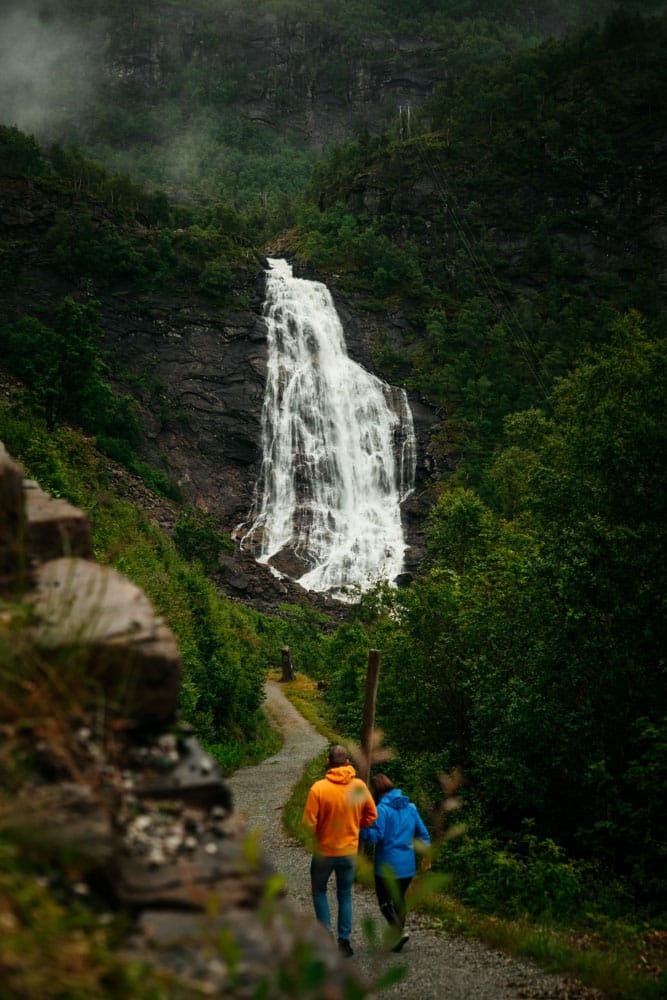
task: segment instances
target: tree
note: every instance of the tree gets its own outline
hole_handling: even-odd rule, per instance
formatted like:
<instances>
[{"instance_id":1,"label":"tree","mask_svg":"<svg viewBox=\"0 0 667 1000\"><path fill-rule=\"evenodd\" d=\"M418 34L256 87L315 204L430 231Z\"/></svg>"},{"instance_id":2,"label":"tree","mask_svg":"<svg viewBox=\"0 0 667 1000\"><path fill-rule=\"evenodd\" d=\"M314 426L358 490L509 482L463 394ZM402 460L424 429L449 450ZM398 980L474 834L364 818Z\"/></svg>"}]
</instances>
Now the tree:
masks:
<instances>
[{"instance_id":1,"label":"tree","mask_svg":"<svg viewBox=\"0 0 667 1000\"><path fill-rule=\"evenodd\" d=\"M53 328L28 315L1 331L4 360L27 384L30 397L41 407L51 429L60 423L68 422L94 433L125 440L135 447L139 439L138 423L129 399L116 399L106 378L108 369L100 348L101 330L98 324L98 302L79 303L68 296L57 306Z\"/></svg>"},{"instance_id":2,"label":"tree","mask_svg":"<svg viewBox=\"0 0 667 1000\"><path fill-rule=\"evenodd\" d=\"M504 618L495 598L477 614L478 646L485 654L475 659L470 684L474 700L472 746L473 768L489 809L506 820L508 802L518 815L535 815L542 833L557 831L576 850L605 857L619 867L632 868L646 881L657 856L646 847L645 782L637 783L637 773L657 774L656 761L664 751L664 705L667 692L665 606L667 575L664 561L667 515L665 508L667 432L664 391L667 351L662 331L649 338L640 317L632 313L618 322L615 343L591 355L567 378L560 382L553 396L554 420L536 451L538 461L531 471L526 502L538 548L524 567L524 579L515 587ZM503 658L492 638L511 624L514 635ZM654 791L659 800L665 795L664 772ZM511 775L511 794L499 784L503 775Z\"/></svg>"}]
</instances>

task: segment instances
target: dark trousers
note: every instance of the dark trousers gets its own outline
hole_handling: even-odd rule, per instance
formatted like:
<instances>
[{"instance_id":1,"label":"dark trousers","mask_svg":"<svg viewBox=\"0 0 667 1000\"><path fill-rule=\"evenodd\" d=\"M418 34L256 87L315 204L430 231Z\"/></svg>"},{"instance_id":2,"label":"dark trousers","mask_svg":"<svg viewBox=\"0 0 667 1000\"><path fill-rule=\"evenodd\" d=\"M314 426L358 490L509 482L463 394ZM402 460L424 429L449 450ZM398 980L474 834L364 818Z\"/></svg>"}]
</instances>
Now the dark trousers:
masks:
<instances>
[{"instance_id":1,"label":"dark trousers","mask_svg":"<svg viewBox=\"0 0 667 1000\"><path fill-rule=\"evenodd\" d=\"M405 923L406 911L405 895L413 877L399 878L386 878L376 874L375 879L376 894L381 912L389 924L402 931Z\"/></svg>"}]
</instances>

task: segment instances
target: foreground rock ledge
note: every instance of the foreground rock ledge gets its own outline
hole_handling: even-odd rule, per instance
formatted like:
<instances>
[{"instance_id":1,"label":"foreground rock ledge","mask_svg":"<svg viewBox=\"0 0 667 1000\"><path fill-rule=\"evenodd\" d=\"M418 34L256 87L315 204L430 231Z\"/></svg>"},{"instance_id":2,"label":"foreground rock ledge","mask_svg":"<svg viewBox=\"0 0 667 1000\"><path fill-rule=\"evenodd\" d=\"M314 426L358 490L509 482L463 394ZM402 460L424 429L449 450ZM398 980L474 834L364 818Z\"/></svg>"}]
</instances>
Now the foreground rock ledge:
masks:
<instances>
[{"instance_id":1,"label":"foreground rock ledge","mask_svg":"<svg viewBox=\"0 0 667 1000\"><path fill-rule=\"evenodd\" d=\"M92 909L126 914L128 930L118 956L156 969L166 997L224 996L227 1000L276 999L291 996L321 1000L362 998L370 988L355 967L341 958L333 940L315 920L295 911L284 894L281 880L234 810L231 794L214 761L178 717L182 658L174 635L157 614L145 593L116 570L93 561L89 519L80 511L45 494L23 474L0 443L0 590L9 608L29 605L31 611L20 641L35 652L25 665L25 682L32 683L33 660L48 665L64 700L64 718L40 718L12 730L12 714L4 715L0 701L0 723L16 743L23 739L33 767L11 804L16 822L42 831L49 842L77 845L78 869L52 866L49 880L61 901L88 899ZM11 626L11 610L0 621Z\"/></svg>"}]
</instances>

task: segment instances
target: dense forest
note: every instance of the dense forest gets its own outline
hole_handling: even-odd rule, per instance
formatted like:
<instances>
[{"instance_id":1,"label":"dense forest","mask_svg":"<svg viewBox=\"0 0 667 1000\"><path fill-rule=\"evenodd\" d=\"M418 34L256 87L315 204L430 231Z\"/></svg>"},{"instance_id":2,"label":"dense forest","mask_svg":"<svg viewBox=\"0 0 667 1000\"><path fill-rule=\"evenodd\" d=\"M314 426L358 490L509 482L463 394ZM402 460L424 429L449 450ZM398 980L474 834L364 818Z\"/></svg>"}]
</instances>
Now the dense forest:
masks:
<instances>
[{"instance_id":1,"label":"dense forest","mask_svg":"<svg viewBox=\"0 0 667 1000\"><path fill-rule=\"evenodd\" d=\"M513 3L460 2L374 3L265 0L257 14L322 25L363 52L363 36L423 38L438 52L432 91L423 104L321 149L287 131L263 129L239 115L242 69L205 59L176 70L150 107L134 92L86 91L89 106L31 129L11 119L0 122L0 177L3 188L29 181L32 196L59 203L56 221L24 243L0 230L0 362L9 387L0 400L0 439L44 487L91 511L97 554L143 586L177 633L184 657L183 713L228 772L266 750L260 698L265 666L288 644L297 668L323 684L322 712L341 740L360 737L368 650L383 654L376 720L394 754L391 774L428 815L436 836L435 869L447 873L454 898L482 913L593 928L634 926L644 935L665 933L666 700L666 469L667 23L661 4L645 2L625 11L604 2L543 4L528 17ZM348 607L341 625L303 601L269 617L226 597L214 583L218 556L235 548L212 518L186 502L177 485L146 460L142 408L131 391L119 396L103 340L100 299L169 294L231 311L247 309L266 246L277 245L305 273L318 275L358 310L375 316L400 313L405 334L401 345L379 338L373 349L377 372L425 400L437 415L429 444L434 469L425 526L425 554L416 579L406 588L378 587ZM123 468L174 506L174 528L167 537L110 487L110 466ZM169 173L164 158L186 115L199 120L198 157ZM67 0L67 26L73 30L83 17L128 15L125 0L97 4ZM17 890L17 854L0 816L0 885ZM8 677L26 670L26 657L2 624L0 654ZM461 782L454 837L440 808L446 774ZM662 996L666 974L658 967L631 995ZM153 12L148 2L132 11L133 30L151 32ZM193 0L188 8L203 16L221 6L213 0ZM6 768L2 792L11 795L13 777ZM44 2L41 21L47 25L54 9Z\"/></svg>"},{"instance_id":2,"label":"dense forest","mask_svg":"<svg viewBox=\"0 0 667 1000\"><path fill-rule=\"evenodd\" d=\"M464 767L484 826L509 835L525 851L549 837L576 856L624 875L634 897L658 904L663 794L654 783L664 737L664 547L665 319L658 250L638 209L645 176L647 197L664 206L665 168L654 152L664 141L665 25L617 13L599 30L586 30L445 84L426 109L429 127L392 144L382 137L350 145L317 168L313 202L304 207L293 245L312 265L334 271L372 301L398 296L408 301L415 339L403 358L386 349L386 366L442 406L440 445L451 468L429 517L427 570L412 588L379 598L358 625L385 654L385 685L379 696L379 720L409 773ZM359 726L363 692L359 667L341 670L331 695L341 722ZM480 839L478 858L470 840L452 849L468 899L480 903L472 869L488 863L489 843ZM403 193L416 177L430 179L435 193L427 214ZM605 253L587 252L572 234L601 227ZM364 192L372 185L381 190L380 209L364 211Z\"/></svg>"}]
</instances>

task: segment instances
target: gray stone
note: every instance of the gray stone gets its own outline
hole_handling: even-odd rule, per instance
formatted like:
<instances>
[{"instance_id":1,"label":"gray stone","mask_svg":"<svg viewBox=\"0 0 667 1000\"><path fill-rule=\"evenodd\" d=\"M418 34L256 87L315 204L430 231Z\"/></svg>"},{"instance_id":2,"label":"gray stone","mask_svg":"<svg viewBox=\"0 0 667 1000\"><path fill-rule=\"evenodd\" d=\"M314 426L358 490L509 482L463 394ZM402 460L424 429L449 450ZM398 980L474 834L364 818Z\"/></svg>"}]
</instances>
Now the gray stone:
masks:
<instances>
[{"instance_id":1,"label":"gray stone","mask_svg":"<svg viewBox=\"0 0 667 1000\"><path fill-rule=\"evenodd\" d=\"M147 596L124 576L113 569L87 560L62 558L44 563L35 573L35 592L31 596L36 620L32 630L32 638L39 649L56 660L65 652L76 647L86 652L82 657L82 670L91 682L91 694L96 684L103 683L107 695L117 710L138 723L161 724L173 719L178 706L181 660L175 637L158 616Z\"/></svg>"},{"instance_id":2,"label":"gray stone","mask_svg":"<svg viewBox=\"0 0 667 1000\"><path fill-rule=\"evenodd\" d=\"M210 756L204 751L195 737L188 737L180 742L178 760L170 770L164 775L150 773L134 786L136 794L142 797L167 799L178 798L182 801L208 807L223 807L231 811L231 798L228 790L221 780L217 766Z\"/></svg>"},{"instance_id":3,"label":"gray stone","mask_svg":"<svg viewBox=\"0 0 667 1000\"><path fill-rule=\"evenodd\" d=\"M43 491L36 482L27 479L24 484L24 497L28 526L28 533L32 550L38 553L41 561L57 558L61 556L78 556L88 559L93 559L93 549L89 517L82 511L61 498L55 498Z\"/></svg>"}]
</instances>

